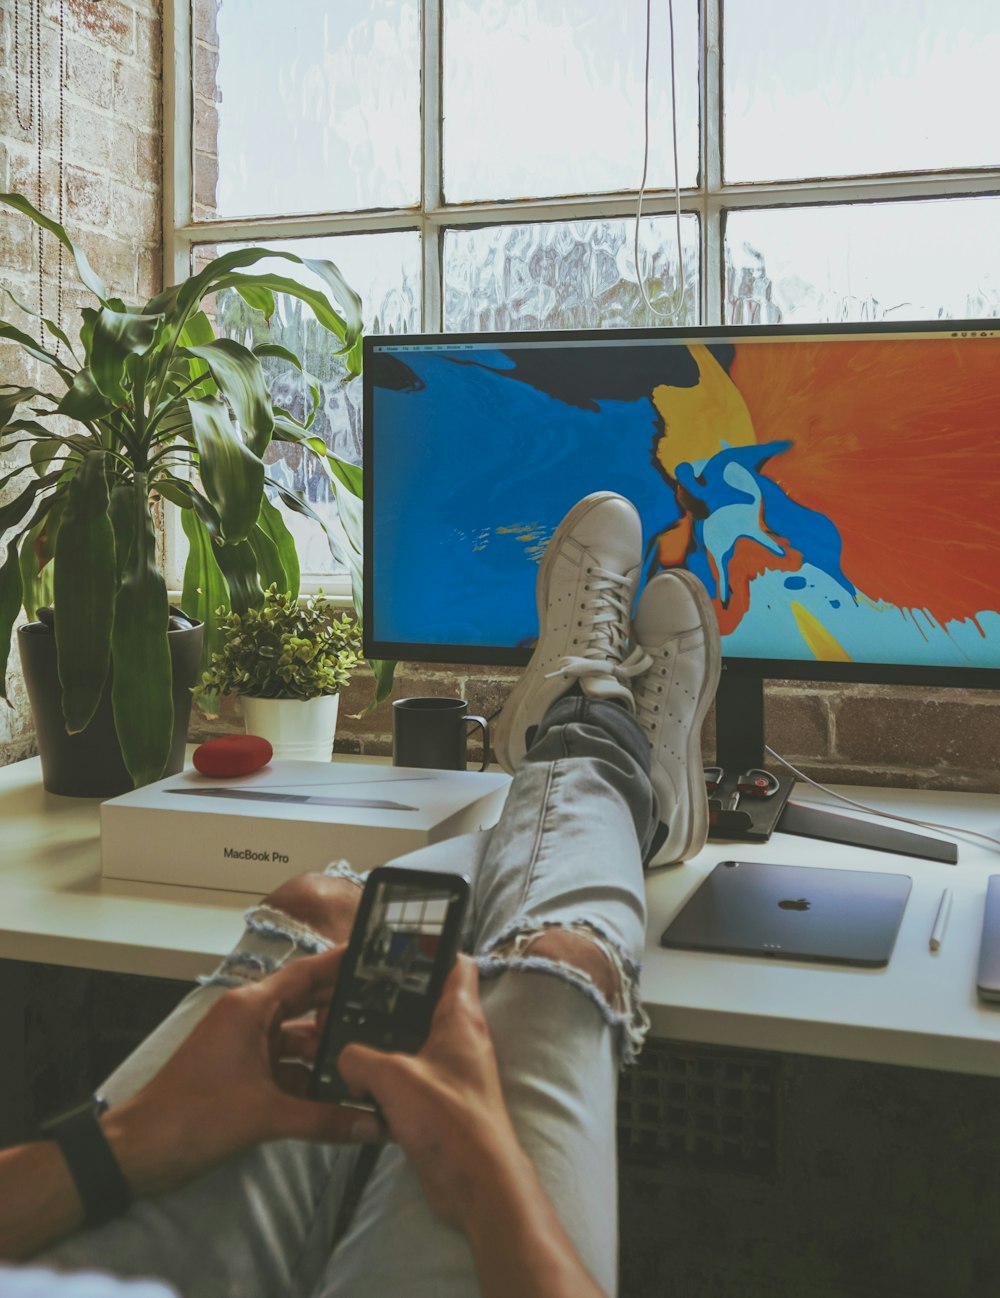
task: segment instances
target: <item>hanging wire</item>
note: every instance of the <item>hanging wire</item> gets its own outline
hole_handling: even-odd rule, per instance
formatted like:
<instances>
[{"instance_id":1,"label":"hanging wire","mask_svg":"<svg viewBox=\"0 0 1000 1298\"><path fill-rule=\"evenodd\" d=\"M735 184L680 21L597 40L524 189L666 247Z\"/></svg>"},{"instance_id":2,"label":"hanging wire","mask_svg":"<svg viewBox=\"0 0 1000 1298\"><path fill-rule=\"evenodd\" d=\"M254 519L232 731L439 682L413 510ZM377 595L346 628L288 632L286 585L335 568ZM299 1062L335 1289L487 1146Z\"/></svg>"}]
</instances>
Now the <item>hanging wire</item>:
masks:
<instances>
[{"instance_id":1,"label":"hanging wire","mask_svg":"<svg viewBox=\"0 0 1000 1298\"><path fill-rule=\"evenodd\" d=\"M636 274L641 295L646 308L655 316L677 320L683 318L686 290L682 241L678 151L678 125L675 30L673 0L667 0L670 44L671 123L674 188L674 208L678 269L678 286L665 310L655 307L649 297L640 260L640 230L643 200L648 178L650 139L650 88L652 0L646 0L644 91L643 168L636 209L633 246Z\"/></svg>"}]
</instances>

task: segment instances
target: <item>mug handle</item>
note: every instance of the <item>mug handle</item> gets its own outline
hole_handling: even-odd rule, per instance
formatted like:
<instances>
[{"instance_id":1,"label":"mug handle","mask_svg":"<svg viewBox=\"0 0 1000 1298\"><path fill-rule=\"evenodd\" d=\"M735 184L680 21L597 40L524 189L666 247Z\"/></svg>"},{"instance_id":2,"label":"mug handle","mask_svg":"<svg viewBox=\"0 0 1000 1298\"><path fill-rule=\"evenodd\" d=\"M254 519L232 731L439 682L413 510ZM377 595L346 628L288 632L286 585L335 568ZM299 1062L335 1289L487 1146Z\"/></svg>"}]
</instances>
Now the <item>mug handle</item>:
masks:
<instances>
[{"instance_id":1,"label":"mug handle","mask_svg":"<svg viewBox=\"0 0 1000 1298\"><path fill-rule=\"evenodd\" d=\"M489 763L490 746L489 729L488 722L482 716L467 714L465 720L481 727L483 734L483 761L479 771L485 772Z\"/></svg>"}]
</instances>

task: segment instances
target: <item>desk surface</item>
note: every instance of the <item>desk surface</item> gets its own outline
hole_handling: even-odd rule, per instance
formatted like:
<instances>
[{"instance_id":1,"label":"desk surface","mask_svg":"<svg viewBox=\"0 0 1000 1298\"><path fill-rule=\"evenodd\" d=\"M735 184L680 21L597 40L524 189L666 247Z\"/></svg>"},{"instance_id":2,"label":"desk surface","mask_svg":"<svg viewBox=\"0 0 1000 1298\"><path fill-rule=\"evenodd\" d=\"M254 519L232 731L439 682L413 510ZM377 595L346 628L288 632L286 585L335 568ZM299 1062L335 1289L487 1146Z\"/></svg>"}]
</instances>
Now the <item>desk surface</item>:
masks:
<instances>
[{"instance_id":1,"label":"desk surface","mask_svg":"<svg viewBox=\"0 0 1000 1298\"><path fill-rule=\"evenodd\" d=\"M976 997L975 974L987 877L1000 871L1000 849L960 835L959 864L955 867L778 834L766 845L711 843L693 862L652 872L648 880L649 928L643 975L643 997L656 1036L708 1044L828 1056L1000 1077L1000 1010L983 1006ZM0 958L187 980L209 970L240 935L242 910L258 899L255 895L105 880L99 874L99 802L50 796L42 789L37 758L0 769ZM914 883L890 965L884 970L852 969L784 961L667 950L658 946L658 936L716 862L734 857L909 874ZM846 793L891 811L958 825L1000 838L1000 797L910 790L845 789ZM943 887L954 889L953 907L941 950L931 954L927 943ZM825 796L811 791L795 800L822 803Z\"/></svg>"}]
</instances>

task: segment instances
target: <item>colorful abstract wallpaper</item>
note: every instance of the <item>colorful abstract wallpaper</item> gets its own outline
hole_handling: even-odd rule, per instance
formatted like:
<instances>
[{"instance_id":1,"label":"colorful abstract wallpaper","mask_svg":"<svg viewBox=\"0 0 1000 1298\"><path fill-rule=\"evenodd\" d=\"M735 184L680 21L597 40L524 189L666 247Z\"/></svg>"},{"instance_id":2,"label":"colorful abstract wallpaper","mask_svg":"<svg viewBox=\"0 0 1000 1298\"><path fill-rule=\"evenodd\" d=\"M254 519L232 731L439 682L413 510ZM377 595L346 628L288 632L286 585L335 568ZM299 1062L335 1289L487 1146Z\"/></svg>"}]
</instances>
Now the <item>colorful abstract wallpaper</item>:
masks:
<instances>
[{"instance_id":1,"label":"colorful abstract wallpaper","mask_svg":"<svg viewBox=\"0 0 1000 1298\"><path fill-rule=\"evenodd\" d=\"M585 341L412 346L403 339L372 355L364 380L371 385L367 455L372 513L373 633L381 643L500 648L529 647L538 633L533 583L544 548L566 510L587 493L608 488L631 498L642 515L647 577L664 567L685 566L702 580L715 604L727 657L944 667L1000 668L1000 337L829 334L822 337L703 341L602 339Z\"/></svg>"}]
</instances>

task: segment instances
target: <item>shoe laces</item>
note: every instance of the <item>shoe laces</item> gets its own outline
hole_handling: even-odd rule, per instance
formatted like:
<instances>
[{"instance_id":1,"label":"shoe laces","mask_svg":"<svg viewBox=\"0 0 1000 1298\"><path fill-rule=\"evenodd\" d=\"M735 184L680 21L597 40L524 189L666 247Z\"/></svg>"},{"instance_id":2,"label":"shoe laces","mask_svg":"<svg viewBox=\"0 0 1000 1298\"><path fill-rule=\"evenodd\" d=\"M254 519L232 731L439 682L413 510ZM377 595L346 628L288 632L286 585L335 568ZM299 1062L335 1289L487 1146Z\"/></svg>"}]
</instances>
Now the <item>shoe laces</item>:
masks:
<instances>
[{"instance_id":1,"label":"shoe laces","mask_svg":"<svg viewBox=\"0 0 1000 1298\"><path fill-rule=\"evenodd\" d=\"M669 675L670 659L675 647L670 642L658 648L641 650L648 664L648 669L634 687L633 693L636 710L636 718L647 734L654 732L660 724L667 688L666 679Z\"/></svg>"},{"instance_id":2,"label":"shoe laces","mask_svg":"<svg viewBox=\"0 0 1000 1298\"><path fill-rule=\"evenodd\" d=\"M592 565L585 571L584 598L580 605L572 642L578 651L562 658L545 678L560 676L579 678L586 677L612 676L622 682L647 670L652 660L639 646L629 650L629 633L633 587L631 581L619 573Z\"/></svg>"}]
</instances>

